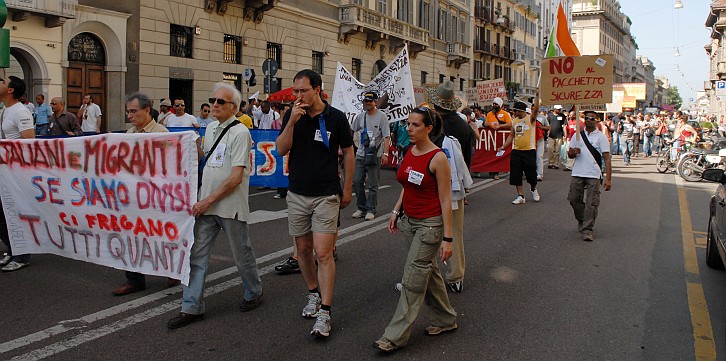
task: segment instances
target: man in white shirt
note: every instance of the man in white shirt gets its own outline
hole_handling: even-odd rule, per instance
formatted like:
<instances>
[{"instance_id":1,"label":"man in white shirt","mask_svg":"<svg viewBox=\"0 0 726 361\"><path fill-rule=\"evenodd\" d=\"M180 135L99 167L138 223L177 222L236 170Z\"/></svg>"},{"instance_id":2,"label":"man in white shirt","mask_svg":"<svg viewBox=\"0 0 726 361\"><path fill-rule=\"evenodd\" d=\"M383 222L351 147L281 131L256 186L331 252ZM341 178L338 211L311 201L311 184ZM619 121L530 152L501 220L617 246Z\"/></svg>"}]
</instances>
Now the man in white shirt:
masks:
<instances>
[{"instance_id":1,"label":"man in white shirt","mask_svg":"<svg viewBox=\"0 0 726 361\"><path fill-rule=\"evenodd\" d=\"M10 76L4 79L0 79L0 99L4 102L5 108L0 117L0 134L3 139L22 139L35 138L35 129L32 115L25 106L19 100L22 95L26 92L25 84L22 80L14 76ZM13 254L10 242L8 227L4 212L0 211L0 238L7 248L7 252L0 258L0 266L3 272L10 272L15 271L30 265L30 254L25 254L19 255Z\"/></svg>"},{"instance_id":2,"label":"man in white shirt","mask_svg":"<svg viewBox=\"0 0 726 361\"><path fill-rule=\"evenodd\" d=\"M183 286L182 306L180 314L168 321L167 328L174 329L186 326L204 318L205 308L204 296L205 280L212 248L220 230L224 231L232 255L243 287L244 296L238 308L242 312L252 311L260 305L263 290L254 252L250 241L248 223L250 219L249 200L249 183L250 171L249 154L253 143L249 130L238 123L235 117L242 98L240 92L231 85L221 82L214 85L211 101L212 115L216 120L208 125L204 147L204 153L210 155L204 167L198 199L191 210L196 219L194 227L195 240L191 250L190 260L189 286Z\"/></svg>"},{"instance_id":3,"label":"man in white shirt","mask_svg":"<svg viewBox=\"0 0 726 361\"><path fill-rule=\"evenodd\" d=\"M101 117L102 115L100 107L94 103L94 99L92 95L86 95L83 100L83 104L79 110L78 114L78 118L81 120L81 124L83 132L100 133L101 129Z\"/></svg>"},{"instance_id":4,"label":"man in white shirt","mask_svg":"<svg viewBox=\"0 0 726 361\"><path fill-rule=\"evenodd\" d=\"M603 178L602 167L603 158L606 169L603 186L606 192L611 189L611 176L612 170L610 152L610 146L606 136L595 127L600 120L598 113L591 111L586 111L584 115L585 123L585 131L578 136L574 135L570 141L567 156L575 161L572 170L572 175L568 198L578 222L578 229L582 235L584 241L594 241L593 229L598 210L600 194L600 185Z\"/></svg>"},{"instance_id":5,"label":"man in white shirt","mask_svg":"<svg viewBox=\"0 0 726 361\"><path fill-rule=\"evenodd\" d=\"M267 99L261 102L261 107L254 109L253 112L254 118L258 121L257 125L259 129L279 129L279 126L273 127L274 124L278 122L281 124L280 114L276 111L271 109L270 103Z\"/></svg>"},{"instance_id":6,"label":"man in white shirt","mask_svg":"<svg viewBox=\"0 0 726 361\"><path fill-rule=\"evenodd\" d=\"M171 105L171 101L167 99L162 99L162 100L160 104L160 113L157 118L157 123L166 126L166 119L170 116L174 115L174 113L170 111Z\"/></svg>"},{"instance_id":7,"label":"man in white shirt","mask_svg":"<svg viewBox=\"0 0 726 361\"><path fill-rule=\"evenodd\" d=\"M196 119L193 115L185 113L185 103L184 99L180 98L175 98L173 107L174 105L175 114L171 115L166 118L166 127L192 127L199 128L200 126Z\"/></svg>"}]
</instances>

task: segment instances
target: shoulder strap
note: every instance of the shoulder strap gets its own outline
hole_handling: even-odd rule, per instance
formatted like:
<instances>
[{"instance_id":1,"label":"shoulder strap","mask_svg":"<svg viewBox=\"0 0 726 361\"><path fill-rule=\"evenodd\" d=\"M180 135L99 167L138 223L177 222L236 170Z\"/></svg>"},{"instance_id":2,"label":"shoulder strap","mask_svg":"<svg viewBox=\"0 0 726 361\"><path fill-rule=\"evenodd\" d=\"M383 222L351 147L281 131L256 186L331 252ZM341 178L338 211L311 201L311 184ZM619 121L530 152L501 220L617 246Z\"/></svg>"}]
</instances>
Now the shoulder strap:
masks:
<instances>
[{"instance_id":1,"label":"shoulder strap","mask_svg":"<svg viewBox=\"0 0 726 361\"><path fill-rule=\"evenodd\" d=\"M229 129L241 123L239 121L235 119L229 126L224 129L220 135L216 140L210 149L209 152L205 153L205 157L209 154L213 153L217 146L220 141Z\"/></svg>"},{"instance_id":2,"label":"shoulder strap","mask_svg":"<svg viewBox=\"0 0 726 361\"><path fill-rule=\"evenodd\" d=\"M583 140L588 149L596 161L598 165L599 168L602 168L602 156L594 147L590 142L586 135L585 131L582 131L581 134Z\"/></svg>"}]
</instances>

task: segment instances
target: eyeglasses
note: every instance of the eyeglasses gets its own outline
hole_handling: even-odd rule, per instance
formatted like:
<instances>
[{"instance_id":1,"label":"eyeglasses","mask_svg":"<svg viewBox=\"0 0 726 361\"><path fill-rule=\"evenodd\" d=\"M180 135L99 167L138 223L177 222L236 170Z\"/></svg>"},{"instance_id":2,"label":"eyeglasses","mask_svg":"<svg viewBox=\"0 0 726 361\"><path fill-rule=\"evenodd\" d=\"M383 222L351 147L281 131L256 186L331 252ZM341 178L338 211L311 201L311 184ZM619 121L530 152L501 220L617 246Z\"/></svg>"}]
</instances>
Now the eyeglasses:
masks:
<instances>
[{"instance_id":1,"label":"eyeglasses","mask_svg":"<svg viewBox=\"0 0 726 361\"><path fill-rule=\"evenodd\" d=\"M136 114L139 110L140 109L129 109L127 110L126 111L126 115L132 114Z\"/></svg>"},{"instance_id":2,"label":"eyeglasses","mask_svg":"<svg viewBox=\"0 0 726 361\"><path fill-rule=\"evenodd\" d=\"M598 118L589 116L585 116L584 119L587 120L593 121L597 121L600 119Z\"/></svg>"},{"instance_id":3,"label":"eyeglasses","mask_svg":"<svg viewBox=\"0 0 726 361\"><path fill-rule=\"evenodd\" d=\"M292 93L296 96L301 93L304 94L313 89L314 88L309 88L305 89L293 89Z\"/></svg>"},{"instance_id":4,"label":"eyeglasses","mask_svg":"<svg viewBox=\"0 0 726 361\"><path fill-rule=\"evenodd\" d=\"M174 104L174 107L185 107L185 104Z\"/></svg>"},{"instance_id":5,"label":"eyeglasses","mask_svg":"<svg viewBox=\"0 0 726 361\"><path fill-rule=\"evenodd\" d=\"M206 110L202 110L202 112L207 113L211 112L210 111L209 109L204 109Z\"/></svg>"},{"instance_id":6,"label":"eyeglasses","mask_svg":"<svg viewBox=\"0 0 726 361\"><path fill-rule=\"evenodd\" d=\"M228 103L233 104L235 104L231 101L228 101L223 99L217 98L208 98L209 103L213 105L215 102L220 105L224 105Z\"/></svg>"},{"instance_id":7,"label":"eyeglasses","mask_svg":"<svg viewBox=\"0 0 726 361\"><path fill-rule=\"evenodd\" d=\"M48 103L51 105L55 105L58 103L52 102Z\"/></svg>"}]
</instances>

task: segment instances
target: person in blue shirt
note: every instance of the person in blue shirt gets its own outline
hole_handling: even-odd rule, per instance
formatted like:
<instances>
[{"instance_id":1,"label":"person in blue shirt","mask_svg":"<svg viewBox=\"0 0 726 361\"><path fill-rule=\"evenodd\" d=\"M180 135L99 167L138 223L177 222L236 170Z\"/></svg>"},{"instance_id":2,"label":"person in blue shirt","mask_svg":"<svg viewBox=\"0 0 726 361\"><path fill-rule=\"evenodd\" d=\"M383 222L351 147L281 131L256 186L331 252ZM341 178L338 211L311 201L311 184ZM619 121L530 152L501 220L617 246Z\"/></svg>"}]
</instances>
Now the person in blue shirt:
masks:
<instances>
[{"instance_id":1,"label":"person in blue shirt","mask_svg":"<svg viewBox=\"0 0 726 361\"><path fill-rule=\"evenodd\" d=\"M36 99L37 105L34 110L34 114L36 131L36 135L49 135L49 119L53 113L51 107L44 103L45 99L44 94L37 94Z\"/></svg>"},{"instance_id":2,"label":"person in blue shirt","mask_svg":"<svg viewBox=\"0 0 726 361\"><path fill-rule=\"evenodd\" d=\"M210 118L211 107L208 103L204 103L201 105L200 112L200 116L196 116L197 123L202 127L206 127L207 125L216 120L212 117Z\"/></svg>"}]
</instances>

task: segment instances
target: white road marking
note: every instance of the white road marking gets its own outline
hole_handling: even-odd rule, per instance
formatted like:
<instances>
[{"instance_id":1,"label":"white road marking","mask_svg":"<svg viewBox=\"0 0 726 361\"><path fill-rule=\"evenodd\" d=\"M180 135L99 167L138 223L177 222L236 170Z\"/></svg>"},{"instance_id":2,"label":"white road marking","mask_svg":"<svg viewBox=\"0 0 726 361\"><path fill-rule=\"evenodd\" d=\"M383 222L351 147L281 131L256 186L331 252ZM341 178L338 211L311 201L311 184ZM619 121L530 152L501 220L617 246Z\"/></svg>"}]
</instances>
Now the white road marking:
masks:
<instances>
[{"instance_id":1,"label":"white road marking","mask_svg":"<svg viewBox=\"0 0 726 361\"><path fill-rule=\"evenodd\" d=\"M21 337L0 344L0 354L8 352L61 334L73 330L87 328L89 324L126 312L181 292L181 285L129 301L76 319L60 321L58 325ZM161 315L179 307L181 300L174 300L148 310L79 334L44 347L29 351L11 360L37 360L45 358L124 329L128 327ZM365 228L361 231L339 239L336 244L340 246L387 228L387 217L381 217L372 221L364 222L340 230L338 237ZM240 279L236 278L206 288L205 297L220 293L241 283ZM258 265L288 255L292 252L292 247L288 247L256 259ZM229 276L237 272L236 265L207 276L207 283ZM485 180L474 183L469 194L472 194L504 181L503 179L497 181ZM275 264L271 264L260 269L260 276L271 273L274 268Z\"/></svg>"}]
</instances>

